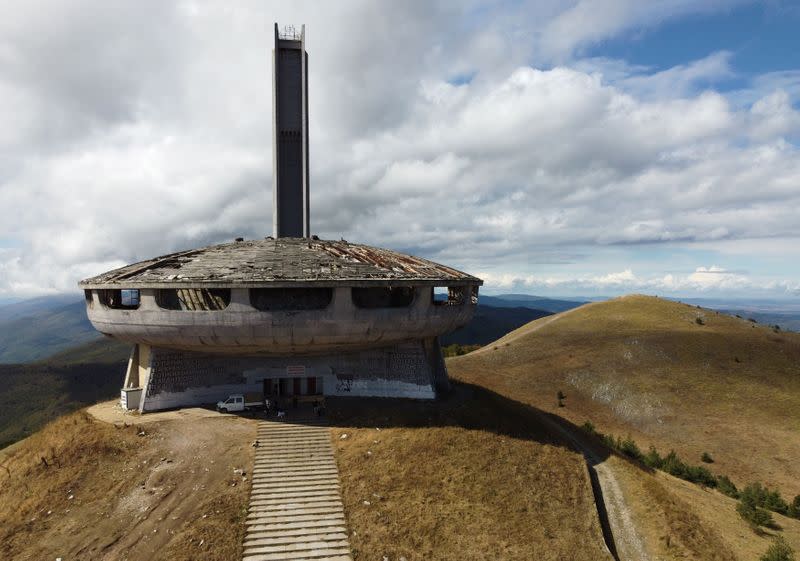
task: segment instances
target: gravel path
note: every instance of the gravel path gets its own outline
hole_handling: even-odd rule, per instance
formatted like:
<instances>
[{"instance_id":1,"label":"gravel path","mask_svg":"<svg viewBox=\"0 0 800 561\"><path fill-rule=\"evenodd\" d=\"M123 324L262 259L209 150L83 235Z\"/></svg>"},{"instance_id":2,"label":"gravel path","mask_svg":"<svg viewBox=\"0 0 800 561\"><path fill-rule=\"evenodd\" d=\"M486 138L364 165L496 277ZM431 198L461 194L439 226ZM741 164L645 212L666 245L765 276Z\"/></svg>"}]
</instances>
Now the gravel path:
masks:
<instances>
[{"instance_id":1,"label":"gravel path","mask_svg":"<svg viewBox=\"0 0 800 561\"><path fill-rule=\"evenodd\" d=\"M608 460L609 456L603 459L580 437L553 419L542 417L545 423L568 441L575 449L583 454L587 462L600 518L604 531L604 537L611 554L619 561L650 561L651 559L645 547L644 542L637 530L618 481Z\"/></svg>"}]
</instances>

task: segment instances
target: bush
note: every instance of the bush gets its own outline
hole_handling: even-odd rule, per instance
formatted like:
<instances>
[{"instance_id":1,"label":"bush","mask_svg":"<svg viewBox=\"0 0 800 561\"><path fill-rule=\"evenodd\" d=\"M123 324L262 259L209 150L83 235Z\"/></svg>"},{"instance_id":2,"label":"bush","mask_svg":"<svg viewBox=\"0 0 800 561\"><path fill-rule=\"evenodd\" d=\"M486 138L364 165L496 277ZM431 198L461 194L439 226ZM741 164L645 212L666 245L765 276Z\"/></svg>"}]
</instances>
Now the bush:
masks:
<instances>
[{"instance_id":1,"label":"bush","mask_svg":"<svg viewBox=\"0 0 800 561\"><path fill-rule=\"evenodd\" d=\"M772 515L766 510L757 506L750 500L742 496L736 507L737 513L756 530L760 527L773 527L775 524Z\"/></svg>"},{"instance_id":2,"label":"bush","mask_svg":"<svg viewBox=\"0 0 800 561\"><path fill-rule=\"evenodd\" d=\"M663 458L659 454L654 446L650 446L648 452L643 456L642 460L645 465L653 469L662 469L663 463Z\"/></svg>"},{"instance_id":3,"label":"bush","mask_svg":"<svg viewBox=\"0 0 800 561\"><path fill-rule=\"evenodd\" d=\"M633 439L628 435L625 439L618 442L618 450L623 454L633 459L641 461L643 457L642 453Z\"/></svg>"},{"instance_id":4,"label":"bush","mask_svg":"<svg viewBox=\"0 0 800 561\"><path fill-rule=\"evenodd\" d=\"M589 434L595 434L596 431L594 425L588 419L581 427L582 430Z\"/></svg>"},{"instance_id":5,"label":"bush","mask_svg":"<svg viewBox=\"0 0 800 561\"><path fill-rule=\"evenodd\" d=\"M794 553L792 549L785 541L782 536L778 536L769 547L766 552L760 559L760 561L794 561L795 559Z\"/></svg>"},{"instance_id":6,"label":"bush","mask_svg":"<svg viewBox=\"0 0 800 561\"><path fill-rule=\"evenodd\" d=\"M771 490L763 486L758 482L747 485L741 492L741 499L753 503L754 505L780 514L787 515L789 511L789 505L782 498L778 490Z\"/></svg>"},{"instance_id":7,"label":"bush","mask_svg":"<svg viewBox=\"0 0 800 561\"><path fill-rule=\"evenodd\" d=\"M788 516L798 519L800 519L800 495L796 495L788 509Z\"/></svg>"},{"instance_id":8,"label":"bush","mask_svg":"<svg viewBox=\"0 0 800 561\"><path fill-rule=\"evenodd\" d=\"M701 455L701 461L705 463L713 463L714 461L710 454L704 451Z\"/></svg>"},{"instance_id":9,"label":"bush","mask_svg":"<svg viewBox=\"0 0 800 561\"><path fill-rule=\"evenodd\" d=\"M739 498L740 494L738 490L731 480L727 476L723 475L717 477L717 487L719 491L728 496L737 499Z\"/></svg>"},{"instance_id":10,"label":"bush","mask_svg":"<svg viewBox=\"0 0 800 561\"><path fill-rule=\"evenodd\" d=\"M597 433L600 438L601 442L607 447L611 449L617 449L617 442L612 435L605 434L601 433Z\"/></svg>"},{"instance_id":11,"label":"bush","mask_svg":"<svg viewBox=\"0 0 800 561\"><path fill-rule=\"evenodd\" d=\"M699 325L704 325L705 323L702 317L696 317L695 322Z\"/></svg>"}]
</instances>

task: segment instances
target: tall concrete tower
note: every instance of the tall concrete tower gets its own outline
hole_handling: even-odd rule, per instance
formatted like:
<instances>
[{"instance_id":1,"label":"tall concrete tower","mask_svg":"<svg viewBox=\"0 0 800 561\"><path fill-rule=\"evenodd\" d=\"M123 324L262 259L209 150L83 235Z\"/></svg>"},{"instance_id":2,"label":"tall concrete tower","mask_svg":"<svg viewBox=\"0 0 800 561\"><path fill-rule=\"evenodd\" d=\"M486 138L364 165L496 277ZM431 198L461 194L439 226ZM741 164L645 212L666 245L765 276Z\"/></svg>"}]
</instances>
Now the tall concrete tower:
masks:
<instances>
[{"instance_id":1,"label":"tall concrete tower","mask_svg":"<svg viewBox=\"0 0 800 561\"><path fill-rule=\"evenodd\" d=\"M275 40L273 57L273 237L310 237L309 210L309 161L308 138L308 87L307 78L308 58L305 48L305 25L298 34L292 26L280 32L276 23L274 28Z\"/></svg>"}]
</instances>

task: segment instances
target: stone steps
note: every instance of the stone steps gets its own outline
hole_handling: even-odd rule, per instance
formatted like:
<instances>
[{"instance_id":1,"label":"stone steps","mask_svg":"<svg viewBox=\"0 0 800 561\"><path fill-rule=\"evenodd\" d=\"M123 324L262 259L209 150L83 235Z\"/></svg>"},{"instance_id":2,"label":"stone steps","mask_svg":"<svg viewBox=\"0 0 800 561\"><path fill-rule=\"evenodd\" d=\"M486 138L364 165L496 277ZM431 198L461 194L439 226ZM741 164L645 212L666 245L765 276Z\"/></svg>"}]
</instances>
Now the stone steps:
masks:
<instances>
[{"instance_id":1,"label":"stone steps","mask_svg":"<svg viewBox=\"0 0 800 561\"><path fill-rule=\"evenodd\" d=\"M252 486L246 523L246 535L243 546L243 561L352 561L346 526L339 489L338 473L329 429L315 418L306 425L296 418L291 421L265 421L260 423L257 432L259 445L255 450L255 462L251 478Z\"/></svg>"}]
</instances>

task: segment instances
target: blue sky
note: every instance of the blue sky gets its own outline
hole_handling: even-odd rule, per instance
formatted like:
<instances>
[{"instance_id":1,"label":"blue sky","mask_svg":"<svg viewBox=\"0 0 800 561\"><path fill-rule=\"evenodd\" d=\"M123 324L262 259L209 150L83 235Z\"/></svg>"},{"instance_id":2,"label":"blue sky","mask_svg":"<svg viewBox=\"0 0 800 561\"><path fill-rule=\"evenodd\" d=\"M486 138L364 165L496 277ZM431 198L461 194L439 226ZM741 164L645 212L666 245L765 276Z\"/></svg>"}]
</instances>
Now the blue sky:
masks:
<instances>
[{"instance_id":1,"label":"blue sky","mask_svg":"<svg viewBox=\"0 0 800 561\"><path fill-rule=\"evenodd\" d=\"M306 24L310 66L312 230L317 234L403 250L455 266L486 279L485 292L523 292L548 295L610 295L639 292L685 297L797 299L800 294L800 55L800 6L797 2L584 0L383 2L347 0L334 4L245 1L234 4L206 0L114 6L98 0L43 1L11 6L0 24L0 107L5 108L0 140L0 299L73 290L80 279L132 261L242 236L256 239L271 231L271 88L269 66L272 24Z\"/></svg>"},{"instance_id":2,"label":"blue sky","mask_svg":"<svg viewBox=\"0 0 800 561\"><path fill-rule=\"evenodd\" d=\"M727 51L732 54L731 65L738 77L710 84L724 91L747 85L747 79L764 73L797 69L797 56L800 52L800 35L797 31L800 24L800 4L787 2L744 2L712 13L684 15L661 23L630 30L592 46L586 52L586 56L602 56L624 60L633 65L642 65L661 70L705 57L714 52Z\"/></svg>"}]
</instances>

